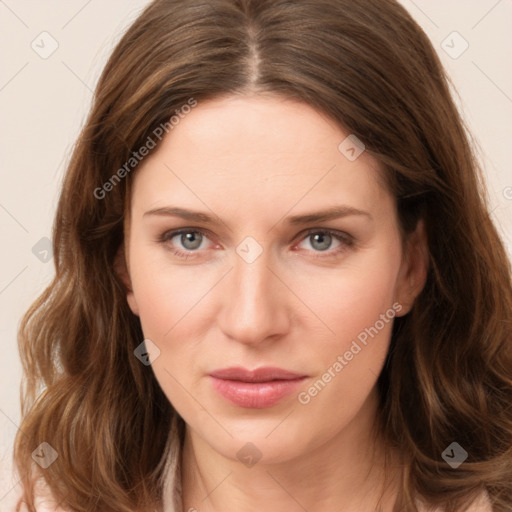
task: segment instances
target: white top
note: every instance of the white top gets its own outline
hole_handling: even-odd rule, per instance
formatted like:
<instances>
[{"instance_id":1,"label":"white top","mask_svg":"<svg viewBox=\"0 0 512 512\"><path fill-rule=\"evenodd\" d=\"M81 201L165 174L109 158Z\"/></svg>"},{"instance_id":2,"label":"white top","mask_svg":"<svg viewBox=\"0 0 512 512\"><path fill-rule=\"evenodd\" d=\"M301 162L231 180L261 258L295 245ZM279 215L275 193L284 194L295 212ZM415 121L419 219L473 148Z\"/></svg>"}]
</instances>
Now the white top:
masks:
<instances>
[{"instance_id":1,"label":"white top","mask_svg":"<svg viewBox=\"0 0 512 512\"><path fill-rule=\"evenodd\" d=\"M35 508L37 512L68 512L67 510L57 506L55 501L45 484L41 481L38 487L39 492L38 493L35 502ZM487 493L483 493L465 512L493 512ZM172 504L164 501L164 512L184 512L180 503ZM420 512L427 512L427 508L419 503L418 508ZM19 512L28 512L28 508L23 504ZM443 509L438 508L434 512L443 512Z\"/></svg>"},{"instance_id":2,"label":"white top","mask_svg":"<svg viewBox=\"0 0 512 512\"><path fill-rule=\"evenodd\" d=\"M166 476L166 482L168 482L164 490L163 497L163 512L184 512L182 507L180 470L181 450L178 434L177 415L175 414L173 420L170 435L171 442L168 460L164 471ZM36 492L35 507L37 512L69 512L64 509L57 506L56 502L43 479L40 479L36 485ZM487 493L483 492L473 504L464 512L493 512L491 503ZM427 512L427 508L420 502L417 503L420 512ZM24 505L20 508L20 512L28 512L28 508ZM443 512L443 508L438 508L433 512Z\"/></svg>"}]
</instances>

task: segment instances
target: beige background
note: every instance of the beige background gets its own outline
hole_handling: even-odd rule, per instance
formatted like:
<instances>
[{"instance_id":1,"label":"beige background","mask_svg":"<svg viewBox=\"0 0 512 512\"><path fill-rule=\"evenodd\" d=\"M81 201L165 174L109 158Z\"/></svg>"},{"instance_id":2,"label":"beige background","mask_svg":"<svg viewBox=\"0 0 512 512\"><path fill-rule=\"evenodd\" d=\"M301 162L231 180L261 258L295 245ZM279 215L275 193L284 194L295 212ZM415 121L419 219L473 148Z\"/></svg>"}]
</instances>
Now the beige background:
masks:
<instances>
[{"instance_id":1,"label":"beige background","mask_svg":"<svg viewBox=\"0 0 512 512\"><path fill-rule=\"evenodd\" d=\"M45 237L51 237L51 227L61 178L73 144L88 109L92 90L106 59L122 32L135 18L147 0L71 0L65 1L35 0L6 0L0 3L0 47L2 64L0 70L0 184L0 224L2 245L0 271L0 302L2 354L0 360L0 511L12 510L14 500L19 491L16 477L11 474L11 450L19 419L19 388L21 372L16 343L16 331L21 315L49 281L53 272L53 260L45 261ZM475 137L486 172L493 215L512 255L512 67L512 0L400 0L428 34L453 80L460 96L457 102ZM45 60L32 48L31 43L41 54L58 44L56 51ZM469 47L465 52L453 59L464 47L466 40ZM38 257L31 249L38 247ZM51 35L39 36L44 30Z\"/></svg>"}]
</instances>

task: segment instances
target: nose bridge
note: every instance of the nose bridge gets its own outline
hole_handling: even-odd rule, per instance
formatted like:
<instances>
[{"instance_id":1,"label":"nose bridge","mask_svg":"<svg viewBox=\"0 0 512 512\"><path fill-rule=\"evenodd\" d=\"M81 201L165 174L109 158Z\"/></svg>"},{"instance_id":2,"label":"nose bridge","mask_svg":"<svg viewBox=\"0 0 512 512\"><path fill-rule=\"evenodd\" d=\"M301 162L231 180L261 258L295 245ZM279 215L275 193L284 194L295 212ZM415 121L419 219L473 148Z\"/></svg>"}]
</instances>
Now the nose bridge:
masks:
<instances>
[{"instance_id":1,"label":"nose bridge","mask_svg":"<svg viewBox=\"0 0 512 512\"><path fill-rule=\"evenodd\" d=\"M224 310L220 317L221 327L225 334L243 343L256 343L264 340L270 336L284 333L288 327L287 304L283 286L270 269L271 265L270 253L264 250L253 260L244 256L242 243L235 256L233 270L230 275Z\"/></svg>"},{"instance_id":2,"label":"nose bridge","mask_svg":"<svg viewBox=\"0 0 512 512\"><path fill-rule=\"evenodd\" d=\"M271 281L273 276L268 267L269 262L267 256L261 256L253 262L249 263L240 258L235 265L234 272L235 287L239 290L238 299L245 307L252 307L259 304L258 310L262 311L265 307L272 299L271 289L273 288Z\"/></svg>"}]
</instances>

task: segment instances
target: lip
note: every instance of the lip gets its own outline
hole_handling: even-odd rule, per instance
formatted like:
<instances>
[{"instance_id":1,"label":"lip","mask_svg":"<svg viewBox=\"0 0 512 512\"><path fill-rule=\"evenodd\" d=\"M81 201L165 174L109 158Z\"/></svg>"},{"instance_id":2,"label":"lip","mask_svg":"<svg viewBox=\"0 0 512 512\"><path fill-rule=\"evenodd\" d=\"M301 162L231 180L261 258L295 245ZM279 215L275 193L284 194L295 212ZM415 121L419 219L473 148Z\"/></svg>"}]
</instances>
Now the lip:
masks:
<instances>
[{"instance_id":1,"label":"lip","mask_svg":"<svg viewBox=\"0 0 512 512\"><path fill-rule=\"evenodd\" d=\"M265 408L274 405L297 389L307 376L275 367L263 367L251 370L240 367L232 367L213 371L208 374L215 390L226 399L235 405L246 408Z\"/></svg>"}]
</instances>

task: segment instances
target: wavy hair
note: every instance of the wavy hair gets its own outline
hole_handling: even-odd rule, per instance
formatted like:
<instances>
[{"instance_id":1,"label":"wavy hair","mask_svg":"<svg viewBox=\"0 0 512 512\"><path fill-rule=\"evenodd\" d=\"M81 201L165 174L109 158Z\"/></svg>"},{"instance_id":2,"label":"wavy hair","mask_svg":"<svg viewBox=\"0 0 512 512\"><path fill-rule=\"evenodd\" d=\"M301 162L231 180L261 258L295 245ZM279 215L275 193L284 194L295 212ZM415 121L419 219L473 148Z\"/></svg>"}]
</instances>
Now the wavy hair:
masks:
<instances>
[{"instance_id":1,"label":"wavy hair","mask_svg":"<svg viewBox=\"0 0 512 512\"><path fill-rule=\"evenodd\" d=\"M48 442L59 454L57 461L40 473L56 497L75 511L127 512L151 510L161 502L164 467L177 414L161 390L155 378L132 354L143 339L140 321L128 308L124 284L115 270L116 257L124 239L123 226L133 172L98 192L157 128L188 102L258 92L299 100L311 106L363 141L367 151L383 165L387 186L395 198L404 241L423 218L429 243L429 268L426 284L408 315L395 319L389 353L378 383L380 397L379 423L388 446L398 447L405 459L401 489L393 510L417 510L414 500L419 497L430 505L444 505L447 512L462 511L483 488L488 492L495 512L511 511L512 501L512 291L510 262L489 213L482 171L471 146L472 140L451 96L450 81L425 33L396 0L158 0L151 2L118 42L96 86L92 107L72 153L62 187L53 229L55 278L26 313L19 328L19 345L24 371L21 427L16 439L14 457L29 508L34 508L34 464L30 455L41 442ZM455 471L440 455L453 440L468 451L468 459Z\"/></svg>"}]
</instances>

